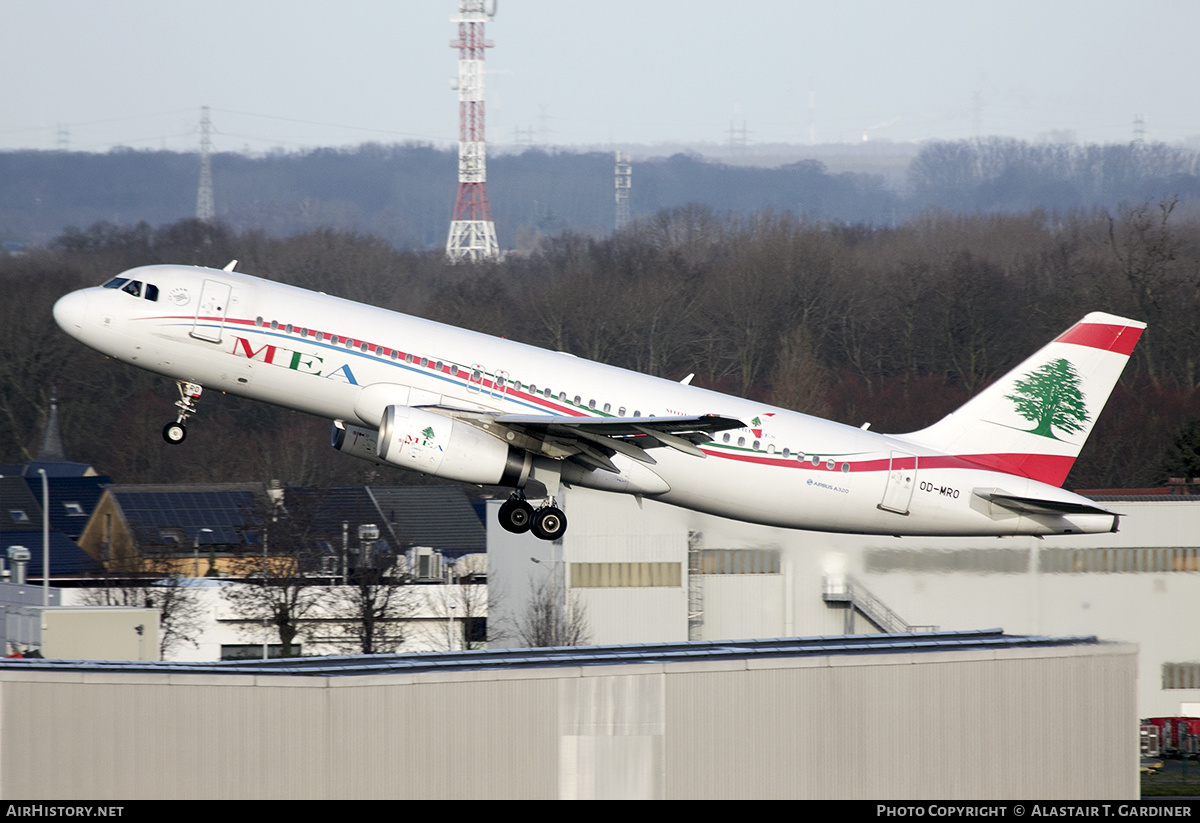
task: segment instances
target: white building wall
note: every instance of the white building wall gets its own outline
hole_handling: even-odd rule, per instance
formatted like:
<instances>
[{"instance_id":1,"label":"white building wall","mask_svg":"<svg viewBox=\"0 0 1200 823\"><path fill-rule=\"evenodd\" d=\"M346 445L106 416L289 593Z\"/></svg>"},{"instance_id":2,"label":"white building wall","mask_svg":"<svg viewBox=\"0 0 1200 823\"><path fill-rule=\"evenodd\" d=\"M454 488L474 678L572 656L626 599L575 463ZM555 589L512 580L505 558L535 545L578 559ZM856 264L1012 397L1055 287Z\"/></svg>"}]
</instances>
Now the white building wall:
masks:
<instances>
[{"instance_id":1,"label":"white building wall","mask_svg":"<svg viewBox=\"0 0 1200 823\"><path fill-rule=\"evenodd\" d=\"M529 535L513 536L499 530L492 511L488 525L491 569L503 569L519 591L534 565L527 558L538 553L556 563L678 558L686 571L688 542L701 549L777 549L781 555L779 575L702 575L690 598L699 597L699 624L692 637L705 640L842 634L845 612L822 601L825 578L851 575L910 624L935 626L949 630L1000 628L1011 634L1086 635L1138 644L1138 715L1174 715L1200 700L1200 690L1163 690L1161 677L1162 663L1200 661L1200 635L1190 629L1200 621L1200 571L1051 573L1038 571L1037 553L1056 549L1200 547L1200 502L1160 500L1107 503L1124 515L1119 533L1036 538L898 538L785 531L708 516L652 502L575 488L564 496L570 527L562 543L549 545ZM585 590L596 642L625 643L684 639L690 592L685 574L680 590L646 589ZM883 550L953 552L971 549L1023 553L1029 558L1007 572L880 570L871 553ZM876 631L860 615L855 622L857 633Z\"/></svg>"},{"instance_id":2,"label":"white building wall","mask_svg":"<svg viewBox=\"0 0 1200 823\"><path fill-rule=\"evenodd\" d=\"M448 650L452 641L456 650L462 650L462 617L487 617L487 585L468 585L423 584L406 587L406 606L403 610L404 639L397 651L404 653ZM201 606L201 615L197 622L198 633L193 641L179 643L164 656L163 660L204 662L222 660L222 646L279 644L278 631L258 621L247 619L236 611L221 593L225 588L245 584L208 580L190 588ZM303 655L344 654L332 643L315 642L301 635L298 639ZM87 589L62 589L65 606L83 606ZM448 616L450 603L454 605L455 624L452 635ZM315 620L328 619L328 612L317 611Z\"/></svg>"},{"instance_id":3,"label":"white building wall","mask_svg":"<svg viewBox=\"0 0 1200 823\"><path fill-rule=\"evenodd\" d=\"M703 658L631 665L545 666L332 677L6 669L0 678L0 797L61 800L321 798L326 799L776 798L1017 799L1137 798L1137 727L1132 722L1134 648L1116 643L1049 647L708 660Z\"/></svg>"}]
</instances>

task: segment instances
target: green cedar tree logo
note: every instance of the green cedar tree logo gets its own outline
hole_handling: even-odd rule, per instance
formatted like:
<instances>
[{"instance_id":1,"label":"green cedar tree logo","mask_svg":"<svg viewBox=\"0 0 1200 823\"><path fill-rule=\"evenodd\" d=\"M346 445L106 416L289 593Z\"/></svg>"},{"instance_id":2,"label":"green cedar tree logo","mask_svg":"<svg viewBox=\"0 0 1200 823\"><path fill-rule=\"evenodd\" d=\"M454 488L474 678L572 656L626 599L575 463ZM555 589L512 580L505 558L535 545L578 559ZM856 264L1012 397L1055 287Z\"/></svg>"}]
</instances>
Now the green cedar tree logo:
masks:
<instances>
[{"instance_id":1,"label":"green cedar tree logo","mask_svg":"<svg viewBox=\"0 0 1200 823\"><path fill-rule=\"evenodd\" d=\"M1068 434L1082 432L1085 425L1091 419L1084 402L1084 396L1080 388L1081 378L1071 363L1065 359L1059 359L1039 367L1015 383L1016 393L1005 396L1016 404L1016 412L1036 426L1029 433L1060 440L1053 432L1052 428Z\"/></svg>"},{"instance_id":2,"label":"green cedar tree logo","mask_svg":"<svg viewBox=\"0 0 1200 823\"><path fill-rule=\"evenodd\" d=\"M426 445L434 439L435 433L432 427L427 427L420 432L426 441L421 445Z\"/></svg>"}]
</instances>

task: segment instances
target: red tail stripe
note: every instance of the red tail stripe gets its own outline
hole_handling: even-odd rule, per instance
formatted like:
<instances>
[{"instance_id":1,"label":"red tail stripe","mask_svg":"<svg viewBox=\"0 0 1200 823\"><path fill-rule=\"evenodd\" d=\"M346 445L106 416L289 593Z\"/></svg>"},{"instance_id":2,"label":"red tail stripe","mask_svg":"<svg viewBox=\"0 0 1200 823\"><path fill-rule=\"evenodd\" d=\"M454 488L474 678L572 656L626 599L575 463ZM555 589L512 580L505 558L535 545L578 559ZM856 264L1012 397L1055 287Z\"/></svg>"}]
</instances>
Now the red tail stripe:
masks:
<instances>
[{"instance_id":1,"label":"red tail stripe","mask_svg":"<svg viewBox=\"0 0 1200 823\"><path fill-rule=\"evenodd\" d=\"M1068 343L1110 351L1125 355L1131 354L1143 330L1137 327L1087 323L1081 323L1073 327L1061 335L1055 342Z\"/></svg>"}]
</instances>

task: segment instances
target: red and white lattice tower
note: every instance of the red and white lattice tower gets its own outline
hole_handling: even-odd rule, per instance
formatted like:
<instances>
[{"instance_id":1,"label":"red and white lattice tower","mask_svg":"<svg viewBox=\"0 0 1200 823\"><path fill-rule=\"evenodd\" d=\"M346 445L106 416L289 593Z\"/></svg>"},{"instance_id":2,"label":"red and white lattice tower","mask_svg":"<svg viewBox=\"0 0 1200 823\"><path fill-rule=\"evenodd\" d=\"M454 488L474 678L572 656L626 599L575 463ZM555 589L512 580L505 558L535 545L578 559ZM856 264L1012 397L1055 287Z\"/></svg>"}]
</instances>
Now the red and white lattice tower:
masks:
<instances>
[{"instance_id":1,"label":"red and white lattice tower","mask_svg":"<svg viewBox=\"0 0 1200 823\"><path fill-rule=\"evenodd\" d=\"M486 191L486 150L484 126L484 50L493 46L484 37L484 23L495 15L495 0L458 0L458 15L451 20L458 23L459 37L449 45L459 50L459 68L457 84L460 103L460 128L458 174L458 191L446 249L448 257L454 261L475 261L499 258L499 249Z\"/></svg>"}]
</instances>

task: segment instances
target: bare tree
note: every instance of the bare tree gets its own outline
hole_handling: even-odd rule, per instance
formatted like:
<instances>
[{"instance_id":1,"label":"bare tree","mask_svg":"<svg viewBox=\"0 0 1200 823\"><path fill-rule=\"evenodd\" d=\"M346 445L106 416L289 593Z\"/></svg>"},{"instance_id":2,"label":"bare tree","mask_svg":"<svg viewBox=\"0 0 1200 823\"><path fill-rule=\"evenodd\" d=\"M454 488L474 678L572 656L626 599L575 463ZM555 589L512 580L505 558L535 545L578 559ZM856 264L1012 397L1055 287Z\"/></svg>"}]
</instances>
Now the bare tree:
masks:
<instances>
[{"instance_id":1,"label":"bare tree","mask_svg":"<svg viewBox=\"0 0 1200 823\"><path fill-rule=\"evenodd\" d=\"M577 592L567 592L550 576L539 581L530 580L530 597L523 612L517 615L515 622L516 635L522 645L530 647L551 647L584 645L591 641L591 633L587 618L586 608Z\"/></svg>"},{"instance_id":2,"label":"bare tree","mask_svg":"<svg viewBox=\"0 0 1200 823\"><path fill-rule=\"evenodd\" d=\"M486 624L489 602L489 586L485 583L459 583L455 584L422 586L419 590L421 597L421 614L432 618L416 625L413 632L414 639L420 640L423 645L431 649L452 651L479 648L486 642Z\"/></svg>"},{"instance_id":3,"label":"bare tree","mask_svg":"<svg viewBox=\"0 0 1200 823\"><path fill-rule=\"evenodd\" d=\"M300 494L294 491L288 494L289 507L270 500L260 503L263 508L257 520L262 523L263 551L261 555L246 555L233 564L233 575L242 580L242 584L223 588L222 595L238 615L249 621L241 627L243 634L251 638L261 637L263 627L270 626L278 637L283 657L298 656L297 639L312 637L315 625L312 621L320 615L325 604L328 578L320 575L324 554L321 549L317 517L318 494Z\"/></svg>"},{"instance_id":4,"label":"bare tree","mask_svg":"<svg viewBox=\"0 0 1200 823\"><path fill-rule=\"evenodd\" d=\"M171 573L169 559L136 557L111 562L96 586L85 590L80 598L83 605L100 606L118 606L156 609L159 613L159 650L161 658L166 659L176 650L185 645L198 646L197 640L203 631L208 611L194 585L195 579Z\"/></svg>"},{"instance_id":5,"label":"bare tree","mask_svg":"<svg viewBox=\"0 0 1200 823\"><path fill-rule=\"evenodd\" d=\"M325 616L332 622L333 631L328 640L342 651L351 654L381 654L394 653L406 637L406 621L414 612L414 587L406 585L392 557L360 565L351 572L349 584L331 588Z\"/></svg>"}]
</instances>

